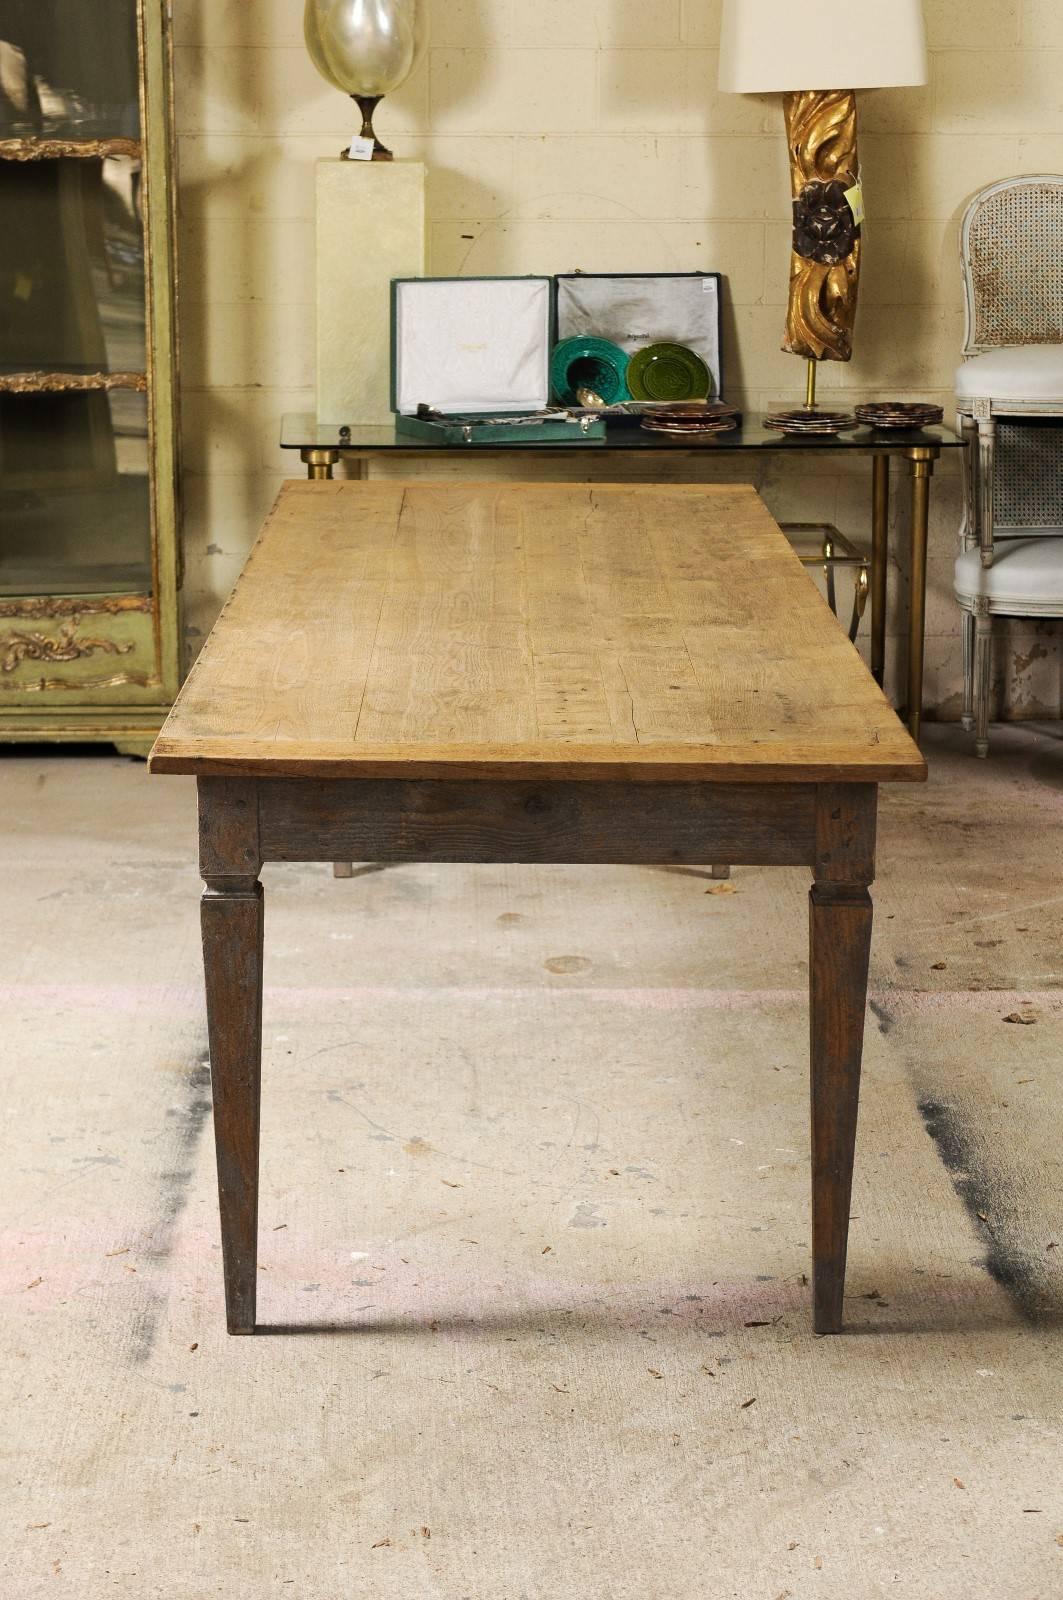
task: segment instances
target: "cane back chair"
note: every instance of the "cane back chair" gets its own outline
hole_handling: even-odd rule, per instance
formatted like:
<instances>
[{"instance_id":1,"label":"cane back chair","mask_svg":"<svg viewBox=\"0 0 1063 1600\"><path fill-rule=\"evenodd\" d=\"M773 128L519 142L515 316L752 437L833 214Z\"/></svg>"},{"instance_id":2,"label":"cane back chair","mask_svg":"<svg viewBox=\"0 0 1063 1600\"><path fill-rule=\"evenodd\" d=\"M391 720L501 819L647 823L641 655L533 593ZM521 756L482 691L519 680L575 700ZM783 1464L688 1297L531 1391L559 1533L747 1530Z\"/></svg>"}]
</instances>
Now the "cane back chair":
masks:
<instances>
[{"instance_id":1,"label":"cane back chair","mask_svg":"<svg viewBox=\"0 0 1063 1600\"><path fill-rule=\"evenodd\" d=\"M1063 617L1063 175L1043 174L999 181L975 194L962 220L961 249L967 316L964 358L956 378L958 425L967 440L962 551L956 565L954 589L963 615L964 727L975 732L977 755L988 755L993 616Z\"/></svg>"}]
</instances>

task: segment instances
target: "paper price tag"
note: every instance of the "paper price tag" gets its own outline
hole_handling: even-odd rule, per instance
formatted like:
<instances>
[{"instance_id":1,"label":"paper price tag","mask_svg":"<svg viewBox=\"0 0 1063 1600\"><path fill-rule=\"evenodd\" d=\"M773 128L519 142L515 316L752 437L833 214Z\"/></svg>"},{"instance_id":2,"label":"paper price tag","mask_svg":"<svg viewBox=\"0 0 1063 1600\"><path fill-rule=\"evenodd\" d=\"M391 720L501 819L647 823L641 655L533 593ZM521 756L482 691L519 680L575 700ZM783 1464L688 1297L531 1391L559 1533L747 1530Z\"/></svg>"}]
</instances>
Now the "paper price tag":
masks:
<instances>
[{"instance_id":1,"label":"paper price tag","mask_svg":"<svg viewBox=\"0 0 1063 1600\"><path fill-rule=\"evenodd\" d=\"M845 197L853 213L855 223L859 226L864 222L866 213L863 199L861 183L858 181L854 186L845 191Z\"/></svg>"},{"instance_id":2,"label":"paper price tag","mask_svg":"<svg viewBox=\"0 0 1063 1600\"><path fill-rule=\"evenodd\" d=\"M352 139L349 150L349 158L354 160L371 161L373 158L374 142L371 138L358 135Z\"/></svg>"}]
</instances>

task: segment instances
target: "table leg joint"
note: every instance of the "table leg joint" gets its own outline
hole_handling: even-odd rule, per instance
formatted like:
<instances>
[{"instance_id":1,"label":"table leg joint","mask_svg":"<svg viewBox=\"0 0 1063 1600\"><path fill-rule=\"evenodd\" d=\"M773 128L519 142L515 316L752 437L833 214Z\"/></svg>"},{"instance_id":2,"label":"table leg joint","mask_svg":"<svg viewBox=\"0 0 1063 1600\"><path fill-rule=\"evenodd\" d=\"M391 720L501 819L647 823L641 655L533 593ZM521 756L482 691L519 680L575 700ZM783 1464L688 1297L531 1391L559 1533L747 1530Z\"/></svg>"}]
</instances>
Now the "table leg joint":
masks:
<instances>
[{"instance_id":1,"label":"table leg joint","mask_svg":"<svg viewBox=\"0 0 1063 1600\"><path fill-rule=\"evenodd\" d=\"M212 901L217 899L232 900L261 898L263 888L256 878L248 876L224 876L212 875L204 880L203 901Z\"/></svg>"},{"instance_id":2,"label":"table leg joint","mask_svg":"<svg viewBox=\"0 0 1063 1600\"><path fill-rule=\"evenodd\" d=\"M815 859L813 869L817 887L831 886L843 890L874 882L877 826L877 786L872 784L828 784L817 788Z\"/></svg>"},{"instance_id":3,"label":"table leg joint","mask_svg":"<svg viewBox=\"0 0 1063 1600\"><path fill-rule=\"evenodd\" d=\"M866 906L871 904L870 888L865 884L827 882L812 884L811 895L814 903L826 907Z\"/></svg>"}]
</instances>

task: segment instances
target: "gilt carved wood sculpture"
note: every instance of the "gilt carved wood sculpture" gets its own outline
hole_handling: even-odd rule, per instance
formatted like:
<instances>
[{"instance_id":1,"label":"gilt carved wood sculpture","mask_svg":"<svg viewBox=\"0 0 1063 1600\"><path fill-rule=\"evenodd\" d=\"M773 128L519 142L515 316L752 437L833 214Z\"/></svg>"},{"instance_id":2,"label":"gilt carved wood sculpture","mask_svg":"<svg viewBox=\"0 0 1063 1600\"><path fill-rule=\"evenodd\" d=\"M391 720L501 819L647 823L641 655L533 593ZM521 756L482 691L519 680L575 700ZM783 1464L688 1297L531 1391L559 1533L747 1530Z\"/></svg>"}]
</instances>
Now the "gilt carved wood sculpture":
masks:
<instances>
[{"instance_id":1,"label":"gilt carved wood sculpture","mask_svg":"<svg viewBox=\"0 0 1063 1600\"><path fill-rule=\"evenodd\" d=\"M857 304L862 234L847 193L859 183L856 94L852 91L787 93L784 103L793 195L794 225L789 300L784 350L807 359L850 361Z\"/></svg>"}]
</instances>

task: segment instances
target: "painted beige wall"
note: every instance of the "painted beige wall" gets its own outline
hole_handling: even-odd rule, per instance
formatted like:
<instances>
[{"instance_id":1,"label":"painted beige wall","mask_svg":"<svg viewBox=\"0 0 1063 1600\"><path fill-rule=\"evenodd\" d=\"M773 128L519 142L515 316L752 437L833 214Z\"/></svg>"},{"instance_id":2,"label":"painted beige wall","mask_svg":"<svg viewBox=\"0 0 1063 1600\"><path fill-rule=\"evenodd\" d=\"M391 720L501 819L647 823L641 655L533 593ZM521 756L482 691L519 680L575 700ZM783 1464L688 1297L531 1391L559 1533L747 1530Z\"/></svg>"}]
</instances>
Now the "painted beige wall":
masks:
<instances>
[{"instance_id":1,"label":"painted beige wall","mask_svg":"<svg viewBox=\"0 0 1063 1600\"><path fill-rule=\"evenodd\" d=\"M726 329L729 392L752 410L800 385L800 364L780 352L788 260L788 186L780 107L774 97L722 97L715 89L720 0L424 0L431 14L431 46L413 79L379 113L380 131L399 154L428 162L430 270L439 274L716 268L728 278ZM335 153L354 129L350 104L317 77L302 47L302 0L174 0L179 158L188 637L193 654L227 593L282 477L302 469L276 446L281 412L313 409L313 161ZM1063 169L1063 4L1058 0L926 0L933 69L928 87L862 95L862 145L869 216L855 361L828 369L826 385L851 399L910 392L951 404L951 381L963 332L956 235L965 200L982 184L1013 173ZM958 474L950 461L936 477L928 623L927 702L945 717L958 713L959 645L951 579L959 512ZM828 519L867 542L868 464L773 461L754 474L771 508L783 519ZM997 663L1012 713L1056 713L1060 707L1060 653L1053 625L1015 624ZM895 474L891 632L904 631L906 482ZM751 475L735 458L716 475Z\"/></svg>"}]
</instances>

